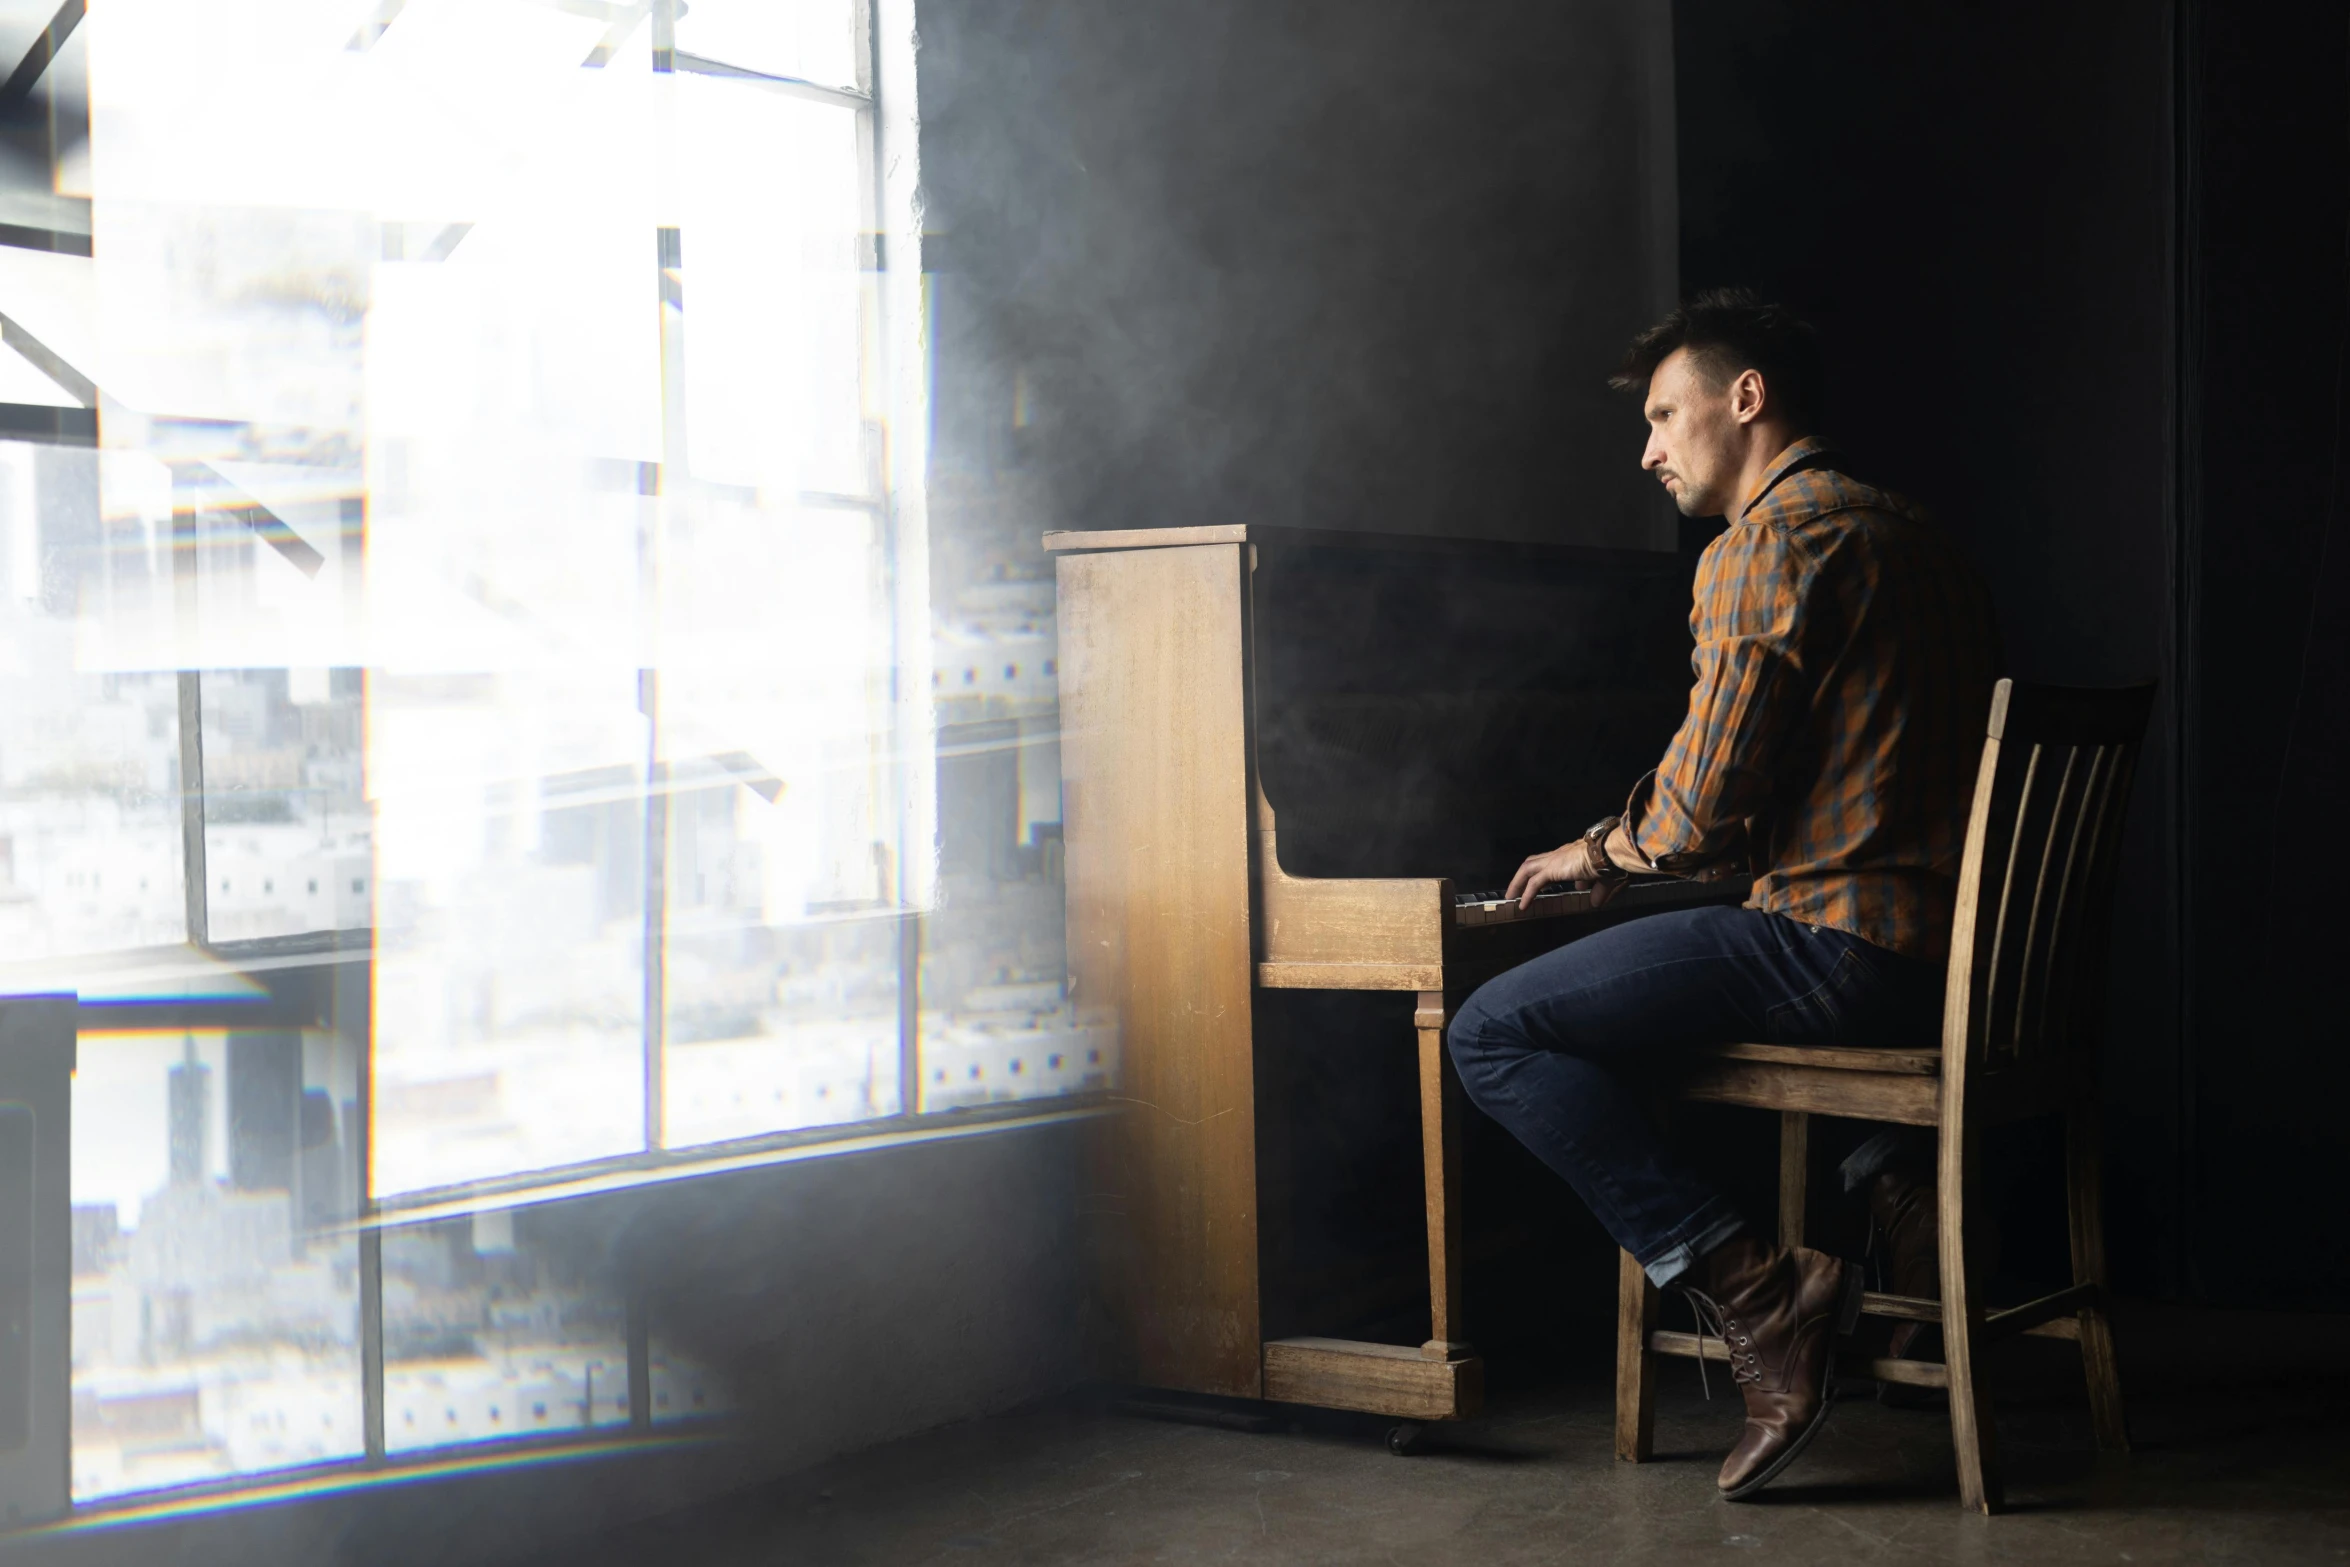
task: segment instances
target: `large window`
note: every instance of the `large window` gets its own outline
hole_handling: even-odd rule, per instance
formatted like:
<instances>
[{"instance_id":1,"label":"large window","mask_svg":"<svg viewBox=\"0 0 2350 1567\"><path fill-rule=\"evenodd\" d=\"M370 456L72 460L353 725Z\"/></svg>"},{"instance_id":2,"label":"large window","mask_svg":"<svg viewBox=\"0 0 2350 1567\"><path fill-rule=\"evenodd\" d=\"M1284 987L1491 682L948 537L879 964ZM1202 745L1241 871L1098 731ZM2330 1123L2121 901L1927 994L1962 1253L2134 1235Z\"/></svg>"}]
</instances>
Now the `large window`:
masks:
<instances>
[{"instance_id":1,"label":"large window","mask_svg":"<svg viewBox=\"0 0 2350 1567\"><path fill-rule=\"evenodd\" d=\"M872 53L853 0L701 0L694 7L413 0L352 15L261 0L112 0L90 20L92 238L102 379L100 507L112 526L173 530L177 667L192 668L202 735L181 754L203 802L201 879L187 906L211 943L358 926L375 932L373 1191L379 1198L706 1141L893 1114L902 1107L901 948L924 857L907 764L892 554L906 543L885 470L889 329L881 283Z\"/></svg>"},{"instance_id":2,"label":"large window","mask_svg":"<svg viewBox=\"0 0 2350 1567\"><path fill-rule=\"evenodd\" d=\"M916 217L910 8L870 0L81 0L50 14L1 9L0 142L0 982L0 991L78 987L86 1017L75 1094L75 1494L83 1500L293 1466L680 1418L721 1408L725 1391L663 1345L551 1209L513 1208L514 1187L649 1168L742 1140L790 1141L1099 1085L1110 1066L1061 993L1048 603L932 611L925 526L927 310Z\"/></svg>"}]
</instances>

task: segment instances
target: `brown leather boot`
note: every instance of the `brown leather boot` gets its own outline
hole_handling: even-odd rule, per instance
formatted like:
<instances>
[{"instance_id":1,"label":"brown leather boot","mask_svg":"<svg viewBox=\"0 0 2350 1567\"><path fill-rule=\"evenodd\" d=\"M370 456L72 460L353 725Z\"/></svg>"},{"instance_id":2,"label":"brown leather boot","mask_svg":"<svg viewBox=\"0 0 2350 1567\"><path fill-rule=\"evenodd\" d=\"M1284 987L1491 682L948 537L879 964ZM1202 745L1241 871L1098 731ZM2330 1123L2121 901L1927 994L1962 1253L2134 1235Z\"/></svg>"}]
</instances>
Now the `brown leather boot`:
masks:
<instances>
[{"instance_id":1,"label":"brown leather boot","mask_svg":"<svg viewBox=\"0 0 2350 1567\"><path fill-rule=\"evenodd\" d=\"M1686 1290L1725 1342L1748 1415L1744 1431L1724 1463L1716 1483L1727 1499L1741 1499L1761 1489L1799 1455L1824 1423L1834 1398L1833 1361L1837 1340L1858 1321L1862 1280L1859 1269L1808 1248L1781 1249L1741 1234L1708 1253L1693 1270L1701 1277Z\"/></svg>"},{"instance_id":2,"label":"brown leather boot","mask_svg":"<svg viewBox=\"0 0 2350 1567\"><path fill-rule=\"evenodd\" d=\"M1900 1170L1881 1171L1869 1186L1869 1211L1884 1249L1887 1284L1892 1293L1932 1300L1940 1297L1938 1213L1935 1186L1930 1179L1921 1183ZM1937 1324L1901 1320L1893 1327L1886 1350L1889 1359L1939 1359L1941 1330ZM1917 1407L1936 1402L1934 1390L1906 1384L1880 1381L1879 1401L1893 1407Z\"/></svg>"}]
</instances>

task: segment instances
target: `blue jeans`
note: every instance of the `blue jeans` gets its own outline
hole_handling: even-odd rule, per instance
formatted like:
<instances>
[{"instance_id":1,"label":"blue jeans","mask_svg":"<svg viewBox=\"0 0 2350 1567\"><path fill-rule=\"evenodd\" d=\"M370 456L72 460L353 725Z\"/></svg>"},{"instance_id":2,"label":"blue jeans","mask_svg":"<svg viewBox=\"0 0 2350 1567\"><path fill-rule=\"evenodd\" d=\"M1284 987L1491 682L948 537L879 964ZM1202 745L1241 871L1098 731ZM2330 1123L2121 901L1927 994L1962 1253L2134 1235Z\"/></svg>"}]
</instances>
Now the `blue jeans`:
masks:
<instances>
[{"instance_id":1,"label":"blue jeans","mask_svg":"<svg viewBox=\"0 0 2350 1567\"><path fill-rule=\"evenodd\" d=\"M1459 1009L1449 1029L1449 1047L1467 1095L1570 1184L1612 1236L1661 1288L1744 1225L1730 1204L1677 1153L1655 1124L1641 1078L1670 1071L1677 1054L1691 1047L1731 1042L1926 1047L1938 1042L1945 970L1837 931L1750 909L1715 906L1658 914L1605 929L1523 964L1480 987Z\"/></svg>"}]
</instances>

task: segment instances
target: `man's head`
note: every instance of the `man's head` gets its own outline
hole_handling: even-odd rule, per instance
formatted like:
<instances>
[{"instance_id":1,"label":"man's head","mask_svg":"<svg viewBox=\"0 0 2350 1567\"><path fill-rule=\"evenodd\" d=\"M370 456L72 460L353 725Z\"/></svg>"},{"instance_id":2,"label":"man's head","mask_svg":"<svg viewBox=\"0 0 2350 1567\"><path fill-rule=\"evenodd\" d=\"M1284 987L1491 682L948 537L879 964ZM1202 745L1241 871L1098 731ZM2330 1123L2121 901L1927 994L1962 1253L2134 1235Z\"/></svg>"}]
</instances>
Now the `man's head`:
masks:
<instances>
[{"instance_id":1,"label":"man's head","mask_svg":"<svg viewBox=\"0 0 2350 1567\"><path fill-rule=\"evenodd\" d=\"M1642 467L1657 474L1685 516L1723 515L1740 501L1744 488L1789 444L1816 430L1825 374L1812 328L1781 306L1761 301L1750 289L1715 289L1700 294L1634 339L1610 385L1642 393L1650 431Z\"/></svg>"}]
</instances>

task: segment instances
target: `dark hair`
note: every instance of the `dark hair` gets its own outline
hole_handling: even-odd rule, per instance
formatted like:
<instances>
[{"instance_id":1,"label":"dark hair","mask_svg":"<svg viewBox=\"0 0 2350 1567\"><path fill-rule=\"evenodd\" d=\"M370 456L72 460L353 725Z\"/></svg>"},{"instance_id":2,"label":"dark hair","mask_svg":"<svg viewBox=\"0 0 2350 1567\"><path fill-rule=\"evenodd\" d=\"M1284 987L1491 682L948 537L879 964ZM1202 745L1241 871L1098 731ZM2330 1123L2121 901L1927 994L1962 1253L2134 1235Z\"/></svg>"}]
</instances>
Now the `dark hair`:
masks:
<instances>
[{"instance_id":1,"label":"dark hair","mask_svg":"<svg viewBox=\"0 0 2350 1567\"><path fill-rule=\"evenodd\" d=\"M1823 417L1825 370L1813 327L1779 304L1763 301L1751 288L1716 288L1700 292L1634 339L1609 382L1616 389L1644 393L1657 366L1675 351L1686 347L1717 387L1749 367L1761 373L1769 399L1805 434Z\"/></svg>"}]
</instances>

